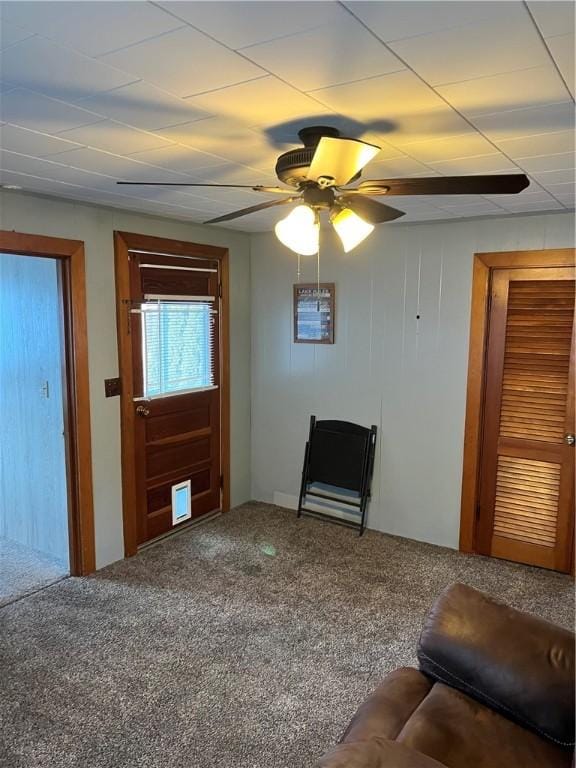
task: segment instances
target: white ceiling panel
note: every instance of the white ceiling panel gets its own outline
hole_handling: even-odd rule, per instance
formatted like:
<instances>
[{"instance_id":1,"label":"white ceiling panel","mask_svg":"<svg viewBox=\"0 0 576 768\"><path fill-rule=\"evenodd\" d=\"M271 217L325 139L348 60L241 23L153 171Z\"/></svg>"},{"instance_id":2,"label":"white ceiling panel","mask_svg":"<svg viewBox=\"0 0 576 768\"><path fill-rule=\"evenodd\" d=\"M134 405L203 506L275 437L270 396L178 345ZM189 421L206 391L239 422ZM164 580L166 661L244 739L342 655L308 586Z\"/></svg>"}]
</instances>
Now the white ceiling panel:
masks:
<instances>
[{"instance_id":1,"label":"white ceiling panel","mask_svg":"<svg viewBox=\"0 0 576 768\"><path fill-rule=\"evenodd\" d=\"M562 102L569 98L569 94L561 78L550 62L547 66L506 73L438 87L437 90L456 110L469 117L507 110L537 107L555 102Z\"/></svg>"},{"instance_id":2,"label":"white ceiling panel","mask_svg":"<svg viewBox=\"0 0 576 768\"><path fill-rule=\"evenodd\" d=\"M425 0L373 2L187 2L52 2L0 2L3 25L0 35L0 145L3 151L1 180L38 192L197 221L252 205L267 198L244 189L119 187L115 180L186 181L220 184L276 184L274 165L279 154L297 145L298 128L322 123L383 147L363 175L365 179L519 172L531 173L531 186L519 196L415 196L395 200L409 215L400 221L433 220L567 208L574 205L574 105L566 85L573 71L570 3L466 0ZM230 228L251 231L270 229L282 214L275 209L227 223Z\"/></svg>"},{"instance_id":3,"label":"white ceiling panel","mask_svg":"<svg viewBox=\"0 0 576 768\"><path fill-rule=\"evenodd\" d=\"M515 160L518 166L528 174L551 171L569 170L575 168L575 152L561 153L550 155L519 158Z\"/></svg>"},{"instance_id":4,"label":"white ceiling panel","mask_svg":"<svg viewBox=\"0 0 576 768\"><path fill-rule=\"evenodd\" d=\"M191 174L196 170L222 164L223 160L212 155L177 144L173 144L169 146L130 154L133 159L140 160L144 162L184 173Z\"/></svg>"},{"instance_id":5,"label":"white ceiling panel","mask_svg":"<svg viewBox=\"0 0 576 768\"><path fill-rule=\"evenodd\" d=\"M1 71L3 80L13 85L22 87L67 101L72 102L99 92L119 87L135 80L134 76L120 71L104 63L78 53L35 35L2 51Z\"/></svg>"},{"instance_id":6,"label":"white ceiling panel","mask_svg":"<svg viewBox=\"0 0 576 768\"><path fill-rule=\"evenodd\" d=\"M495 142L540 134L564 131L574 132L575 122L574 104L570 100L559 103L508 111L475 117L471 119L478 130L491 140Z\"/></svg>"},{"instance_id":7,"label":"white ceiling panel","mask_svg":"<svg viewBox=\"0 0 576 768\"><path fill-rule=\"evenodd\" d=\"M529 9L535 20L538 27L545 38L564 34L567 30L574 29L575 21L575 4L569 0L528 0L527 4Z\"/></svg>"},{"instance_id":8,"label":"white ceiling panel","mask_svg":"<svg viewBox=\"0 0 576 768\"><path fill-rule=\"evenodd\" d=\"M6 150L38 157L45 157L76 149L80 146L76 143L27 129L7 124L0 126L0 147Z\"/></svg>"},{"instance_id":9,"label":"white ceiling panel","mask_svg":"<svg viewBox=\"0 0 576 768\"><path fill-rule=\"evenodd\" d=\"M23 89L14 89L6 93L3 93L0 102L0 118L5 121L20 126L52 134L102 121L101 116L84 109Z\"/></svg>"},{"instance_id":10,"label":"white ceiling panel","mask_svg":"<svg viewBox=\"0 0 576 768\"><path fill-rule=\"evenodd\" d=\"M402 71L349 84L341 85L316 91L313 96L328 107L339 113L364 121L395 120L401 117L436 109L445 106L441 98L429 87L410 71Z\"/></svg>"},{"instance_id":11,"label":"white ceiling panel","mask_svg":"<svg viewBox=\"0 0 576 768\"><path fill-rule=\"evenodd\" d=\"M491 19L460 27L390 43L392 50L429 83L433 85L445 84L548 64L549 60L547 51L529 16L519 3L514 13L505 19Z\"/></svg>"},{"instance_id":12,"label":"white ceiling panel","mask_svg":"<svg viewBox=\"0 0 576 768\"><path fill-rule=\"evenodd\" d=\"M63 138L69 139L90 147L100 149L118 154L131 154L138 151L144 151L158 148L164 146L168 146L170 142L157 134L141 131L111 120L103 120L101 122L65 131L61 134Z\"/></svg>"},{"instance_id":13,"label":"white ceiling panel","mask_svg":"<svg viewBox=\"0 0 576 768\"><path fill-rule=\"evenodd\" d=\"M464 135L407 144L403 145L403 150L409 155L415 159L425 163L456 159L474 156L499 154L497 150L487 139L470 130Z\"/></svg>"},{"instance_id":14,"label":"white ceiling panel","mask_svg":"<svg viewBox=\"0 0 576 768\"><path fill-rule=\"evenodd\" d=\"M323 107L313 99L272 76L266 77L196 96L189 100L193 105L210 113L242 121L247 125L270 125L313 115L317 115L323 111Z\"/></svg>"},{"instance_id":15,"label":"white ceiling panel","mask_svg":"<svg viewBox=\"0 0 576 768\"><path fill-rule=\"evenodd\" d=\"M489 18L494 21L508 18L511 13L515 13L520 2L509 2L501 1L490 4L484 1L455 2L452 0L437 2L411 0L409 3L405 0L381 2L358 2L354 0L345 3L352 13L364 22L382 40L386 42L428 34L479 22Z\"/></svg>"},{"instance_id":16,"label":"white ceiling panel","mask_svg":"<svg viewBox=\"0 0 576 768\"><path fill-rule=\"evenodd\" d=\"M546 43L561 73L572 96L575 94L575 37L573 31L572 33L558 36L546 39Z\"/></svg>"},{"instance_id":17,"label":"white ceiling panel","mask_svg":"<svg viewBox=\"0 0 576 768\"><path fill-rule=\"evenodd\" d=\"M338 23L321 27L314 30L246 48L243 52L249 59L302 91L310 91L405 69L404 65L366 30L348 15Z\"/></svg>"},{"instance_id":18,"label":"white ceiling panel","mask_svg":"<svg viewBox=\"0 0 576 768\"><path fill-rule=\"evenodd\" d=\"M7 48L8 46L22 41L32 36L32 33L14 24L7 22L3 17L2 19L3 14L0 8L0 50Z\"/></svg>"},{"instance_id":19,"label":"white ceiling panel","mask_svg":"<svg viewBox=\"0 0 576 768\"><path fill-rule=\"evenodd\" d=\"M258 43L273 40L329 24L346 16L345 12L336 2L307 2L295 7L294 2L234 2L161 2L160 6L229 47L236 50Z\"/></svg>"},{"instance_id":20,"label":"white ceiling panel","mask_svg":"<svg viewBox=\"0 0 576 768\"><path fill-rule=\"evenodd\" d=\"M520 172L516 165L501 154L466 158L432 163L429 166L442 175L451 175L486 174L502 172Z\"/></svg>"},{"instance_id":21,"label":"white ceiling panel","mask_svg":"<svg viewBox=\"0 0 576 768\"><path fill-rule=\"evenodd\" d=\"M133 75L132 79L141 78L177 96L184 97L224 87L262 76L266 73L255 65L190 27L185 27L107 55L102 60Z\"/></svg>"},{"instance_id":22,"label":"white ceiling panel","mask_svg":"<svg viewBox=\"0 0 576 768\"><path fill-rule=\"evenodd\" d=\"M228 161L232 161L245 165L270 171L274 167L277 155L285 149L290 149L291 144L284 147L272 146L263 134L259 131L250 129L244 124L230 118L218 117L213 117L203 121L195 122L160 130L160 135L179 143L215 155Z\"/></svg>"},{"instance_id":23,"label":"white ceiling panel","mask_svg":"<svg viewBox=\"0 0 576 768\"><path fill-rule=\"evenodd\" d=\"M174 96L156 87L141 81L120 88L93 96L78 102L80 106L98 113L104 116L131 126L146 130L154 130L208 117L205 112L196 108L185 100Z\"/></svg>"},{"instance_id":24,"label":"white ceiling panel","mask_svg":"<svg viewBox=\"0 0 576 768\"><path fill-rule=\"evenodd\" d=\"M183 174L167 170L157 166L153 166L130 157L124 157L99 150L84 148L64 152L56 156L51 156L52 160L77 168L93 172L106 174L117 179L132 181L140 180L177 182L185 180Z\"/></svg>"},{"instance_id":25,"label":"white ceiling panel","mask_svg":"<svg viewBox=\"0 0 576 768\"><path fill-rule=\"evenodd\" d=\"M97 56L135 43L177 28L184 24L148 2L106 2L106 13L102 13L101 2L44 2L9 2L3 4L5 10L3 15L9 20L31 31L79 50L91 56Z\"/></svg>"}]
</instances>

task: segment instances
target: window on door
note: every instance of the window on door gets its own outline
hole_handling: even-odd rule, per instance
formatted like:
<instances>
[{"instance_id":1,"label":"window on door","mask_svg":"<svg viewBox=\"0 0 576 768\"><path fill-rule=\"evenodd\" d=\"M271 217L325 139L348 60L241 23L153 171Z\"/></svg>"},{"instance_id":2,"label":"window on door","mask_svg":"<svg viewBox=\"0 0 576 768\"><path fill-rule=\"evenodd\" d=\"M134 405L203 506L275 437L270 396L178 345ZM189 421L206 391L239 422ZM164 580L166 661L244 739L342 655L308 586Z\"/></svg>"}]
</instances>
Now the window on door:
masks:
<instances>
[{"instance_id":1,"label":"window on door","mask_svg":"<svg viewBox=\"0 0 576 768\"><path fill-rule=\"evenodd\" d=\"M141 305L144 398L151 398L209 389L215 387L215 328L216 314L212 301L188 301L159 300Z\"/></svg>"}]
</instances>

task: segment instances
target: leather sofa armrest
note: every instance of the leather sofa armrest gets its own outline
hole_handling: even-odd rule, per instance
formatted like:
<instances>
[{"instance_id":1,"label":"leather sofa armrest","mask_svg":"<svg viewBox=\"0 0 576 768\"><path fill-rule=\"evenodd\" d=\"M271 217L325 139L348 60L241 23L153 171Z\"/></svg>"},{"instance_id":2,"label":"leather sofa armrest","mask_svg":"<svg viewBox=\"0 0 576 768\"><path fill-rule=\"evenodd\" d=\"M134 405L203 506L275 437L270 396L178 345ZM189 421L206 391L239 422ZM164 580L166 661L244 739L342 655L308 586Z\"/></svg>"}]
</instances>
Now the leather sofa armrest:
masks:
<instances>
[{"instance_id":1,"label":"leather sofa armrest","mask_svg":"<svg viewBox=\"0 0 576 768\"><path fill-rule=\"evenodd\" d=\"M541 619L506 606L463 584L455 584L444 591L436 601L424 625L419 642L418 655L421 671L430 677L448 684L512 720L563 747L574 747L574 634Z\"/></svg>"},{"instance_id":2,"label":"leather sofa armrest","mask_svg":"<svg viewBox=\"0 0 576 768\"><path fill-rule=\"evenodd\" d=\"M443 764L421 753L415 751L400 743L382 738L374 738L365 741L349 742L340 745L322 757L320 761L316 764L316 768L446 768Z\"/></svg>"}]
</instances>

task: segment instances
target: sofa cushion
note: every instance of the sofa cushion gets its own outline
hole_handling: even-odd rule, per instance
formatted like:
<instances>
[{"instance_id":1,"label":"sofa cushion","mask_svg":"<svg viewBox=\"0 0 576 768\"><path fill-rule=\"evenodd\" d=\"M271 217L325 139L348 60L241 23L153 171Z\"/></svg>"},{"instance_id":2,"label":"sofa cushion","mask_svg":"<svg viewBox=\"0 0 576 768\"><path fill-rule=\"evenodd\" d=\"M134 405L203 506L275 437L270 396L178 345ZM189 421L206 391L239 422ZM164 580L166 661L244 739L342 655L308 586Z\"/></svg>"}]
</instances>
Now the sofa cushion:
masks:
<instances>
[{"instance_id":1,"label":"sofa cushion","mask_svg":"<svg viewBox=\"0 0 576 768\"><path fill-rule=\"evenodd\" d=\"M571 752L559 747L497 713L459 691L440 683L436 683L407 721L398 737L398 742L409 748L433 758L449 768L570 768L572 756Z\"/></svg>"},{"instance_id":2,"label":"sofa cushion","mask_svg":"<svg viewBox=\"0 0 576 768\"><path fill-rule=\"evenodd\" d=\"M433 683L415 668L401 668L388 675L378 687L359 708L341 739L342 742L362 741L375 737L396 738L411 715L429 692Z\"/></svg>"},{"instance_id":3,"label":"sofa cushion","mask_svg":"<svg viewBox=\"0 0 576 768\"><path fill-rule=\"evenodd\" d=\"M381 738L375 738L368 741L348 742L340 745L325 755L317 764L317 768L443 768L442 764L424 755L418 753L396 742Z\"/></svg>"},{"instance_id":4,"label":"sofa cushion","mask_svg":"<svg viewBox=\"0 0 576 768\"><path fill-rule=\"evenodd\" d=\"M436 602L425 623L418 648L420 667L426 674L466 693L484 704L559 745L566 747L574 746L574 634L529 614L524 613L497 602L480 592L462 584L456 584L445 590Z\"/></svg>"}]
</instances>

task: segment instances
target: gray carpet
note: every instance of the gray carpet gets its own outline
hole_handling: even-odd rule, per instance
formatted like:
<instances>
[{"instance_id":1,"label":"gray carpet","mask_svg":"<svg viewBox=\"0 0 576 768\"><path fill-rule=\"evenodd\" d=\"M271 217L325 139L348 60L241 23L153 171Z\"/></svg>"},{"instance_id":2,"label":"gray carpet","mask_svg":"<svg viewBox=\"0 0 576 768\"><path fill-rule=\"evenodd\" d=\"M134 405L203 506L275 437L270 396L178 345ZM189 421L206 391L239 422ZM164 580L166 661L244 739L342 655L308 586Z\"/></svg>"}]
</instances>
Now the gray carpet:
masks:
<instances>
[{"instance_id":1,"label":"gray carpet","mask_svg":"<svg viewBox=\"0 0 576 768\"><path fill-rule=\"evenodd\" d=\"M66 576L69 572L65 564L40 552L31 549L0 536L0 606L4 605L55 582Z\"/></svg>"},{"instance_id":2,"label":"gray carpet","mask_svg":"<svg viewBox=\"0 0 576 768\"><path fill-rule=\"evenodd\" d=\"M452 551L371 532L359 540L353 531L309 519L297 521L293 513L264 504L250 504L87 578L64 581L0 610L0 668L2 677L0 766L11 768L305 768L338 737L359 703L390 669L414 662L414 650L423 616L439 591L455 579L476 586L514 605L571 628L574 622L571 579L558 574L499 561L461 555Z\"/></svg>"}]
</instances>

